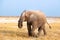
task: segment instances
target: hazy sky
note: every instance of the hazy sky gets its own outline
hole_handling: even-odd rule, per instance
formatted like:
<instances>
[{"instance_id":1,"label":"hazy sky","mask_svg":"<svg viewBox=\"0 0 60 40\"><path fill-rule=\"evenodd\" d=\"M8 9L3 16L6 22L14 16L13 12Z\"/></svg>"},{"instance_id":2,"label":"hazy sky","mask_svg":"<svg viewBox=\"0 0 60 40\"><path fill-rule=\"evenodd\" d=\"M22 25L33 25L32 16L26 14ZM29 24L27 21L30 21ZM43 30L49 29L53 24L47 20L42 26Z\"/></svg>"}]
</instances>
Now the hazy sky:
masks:
<instances>
[{"instance_id":1,"label":"hazy sky","mask_svg":"<svg viewBox=\"0 0 60 40\"><path fill-rule=\"evenodd\" d=\"M23 10L42 10L46 15L47 16L60 16L60 0L0 0L0 16L19 16Z\"/></svg>"}]
</instances>

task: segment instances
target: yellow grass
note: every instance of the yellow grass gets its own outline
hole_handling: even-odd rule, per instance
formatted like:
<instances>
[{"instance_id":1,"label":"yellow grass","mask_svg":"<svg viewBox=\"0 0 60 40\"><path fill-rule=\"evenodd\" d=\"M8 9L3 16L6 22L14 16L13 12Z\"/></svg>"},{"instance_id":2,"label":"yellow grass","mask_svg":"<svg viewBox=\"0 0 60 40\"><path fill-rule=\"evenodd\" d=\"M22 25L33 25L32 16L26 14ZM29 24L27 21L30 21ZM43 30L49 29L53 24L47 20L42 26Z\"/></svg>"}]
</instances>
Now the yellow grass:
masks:
<instances>
[{"instance_id":1,"label":"yellow grass","mask_svg":"<svg viewBox=\"0 0 60 40\"><path fill-rule=\"evenodd\" d=\"M50 23L50 24L52 28L53 29L49 29L49 27L46 23L46 27L47 35L44 36L42 31L41 34L38 38L33 37L29 37L27 31L26 23L24 23L24 26L20 29L18 28L17 23L12 23L14 22L10 23L0 23L0 40L60 40L60 22L59 23L57 22ZM59 22L60 20L59 18L59 20L57 19Z\"/></svg>"}]
</instances>

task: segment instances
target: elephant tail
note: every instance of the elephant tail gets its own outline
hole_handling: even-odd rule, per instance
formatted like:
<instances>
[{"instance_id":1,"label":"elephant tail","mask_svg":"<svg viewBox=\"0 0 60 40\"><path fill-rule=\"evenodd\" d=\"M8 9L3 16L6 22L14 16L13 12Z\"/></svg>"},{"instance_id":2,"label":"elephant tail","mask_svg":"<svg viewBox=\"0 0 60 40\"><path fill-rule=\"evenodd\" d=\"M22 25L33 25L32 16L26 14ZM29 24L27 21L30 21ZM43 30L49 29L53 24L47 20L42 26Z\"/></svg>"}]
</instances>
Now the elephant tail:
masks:
<instances>
[{"instance_id":1,"label":"elephant tail","mask_svg":"<svg viewBox=\"0 0 60 40\"><path fill-rule=\"evenodd\" d=\"M51 27L47 21L47 25L48 23L50 30L51 28Z\"/></svg>"}]
</instances>

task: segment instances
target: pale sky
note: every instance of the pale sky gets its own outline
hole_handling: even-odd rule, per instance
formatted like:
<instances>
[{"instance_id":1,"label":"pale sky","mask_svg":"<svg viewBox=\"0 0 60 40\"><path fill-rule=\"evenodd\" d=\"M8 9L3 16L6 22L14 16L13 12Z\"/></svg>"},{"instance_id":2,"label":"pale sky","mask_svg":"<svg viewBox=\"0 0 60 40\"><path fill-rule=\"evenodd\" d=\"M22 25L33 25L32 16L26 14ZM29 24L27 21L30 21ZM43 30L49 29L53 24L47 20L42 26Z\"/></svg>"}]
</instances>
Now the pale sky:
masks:
<instances>
[{"instance_id":1,"label":"pale sky","mask_svg":"<svg viewBox=\"0 0 60 40\"><path fill-rule=\"evenodd\" d=\"M0 0L0 16L19 16L23 10L42 10L45 14L47 16L56 16L60 17L60 0Z\"/></svg>"}]
</instances>

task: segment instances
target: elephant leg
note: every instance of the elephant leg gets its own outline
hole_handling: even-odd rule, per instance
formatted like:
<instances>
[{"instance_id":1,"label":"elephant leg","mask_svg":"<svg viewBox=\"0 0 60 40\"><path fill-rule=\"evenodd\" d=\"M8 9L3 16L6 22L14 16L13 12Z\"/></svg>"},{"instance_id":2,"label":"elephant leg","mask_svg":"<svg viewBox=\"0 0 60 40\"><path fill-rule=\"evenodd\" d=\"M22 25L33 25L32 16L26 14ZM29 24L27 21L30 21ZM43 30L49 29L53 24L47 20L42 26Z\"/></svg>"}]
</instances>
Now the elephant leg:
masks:
<instances>
[{"instance_id":1,"label":"elephant leg","mask_svg":"<svg viewBox=\"0 0 60 40\"><path fill-rule=\"evenodd\" d=\"M38 37L40 34L41 30L43 30L45 36L46 34L45 25L43 25L39 27L38 30Z\"/></svg>"},{"instance_id":2,"label":"elephant leg","mask_svg":"<svg viewBox=\"0 0 60 40\"><path fill-rule=\"evenodd\" d=\"M37 30L37 25L32 25L32 28L31 33L33 37L39 37L34 33L36 32L34 32L36 28Z\"/></svg>"},{"instance_id":3,"label":"elephant leg","mask_svg":"<svg viewBox=\"0 0 60 40\"><path fill-rule=\"evenodd\" d=\"M41 25L38 29L38 35L39 37L42 30L42 28Z\"/></svg>"},{"instance_id":4,"label":"elephant leg","mask_svg":"<svg viewBox=\"0 0 60 40\"><path fill-rule=\"evenodd\" d=\"M45 25L46 24L42 25L42 29L44 33L45 36L46 34Z\"/></svg>"},{"instance_id":5,"label":"elephant leg","mask_svg":"<svg viewBox=\"0 0 60 40\"><path fill-rule=\"evenodd\" d=\"M31 33L33 37L37 37L37 36L34 31L35 31L36 28L32 27Z\"/></svg>"},{"instance_id":6,"label":"elephant leg","mask_svg":"<svg viewBox=\"0 0 60 40\"><path fill-rule=\"evenodd\" d=\"M46 34L45 25L43 25L43 30L45 36Z\"/></svg>"},{"instance_id":7,"label":"elephant leg","mask_svg":"<svg viewBox=\"0 0 60 40\"><path fill-rule=\"evenodd\" d=\"M27 22L27 23L28 35L31 36L32 36L31 33L31 24Z\"/></svg>"}]
</instances>

